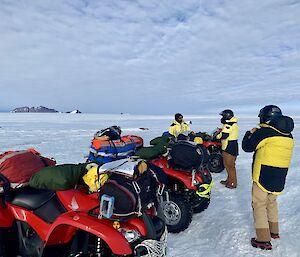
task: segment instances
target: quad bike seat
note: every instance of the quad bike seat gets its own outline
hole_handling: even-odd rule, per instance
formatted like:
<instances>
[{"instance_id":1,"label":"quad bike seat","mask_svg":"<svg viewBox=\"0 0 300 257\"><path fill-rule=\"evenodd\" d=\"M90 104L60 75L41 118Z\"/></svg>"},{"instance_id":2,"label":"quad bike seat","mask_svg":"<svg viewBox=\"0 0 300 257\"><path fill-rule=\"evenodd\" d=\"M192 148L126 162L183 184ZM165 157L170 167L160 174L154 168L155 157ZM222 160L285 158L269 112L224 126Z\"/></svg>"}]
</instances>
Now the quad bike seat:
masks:
<instances>
[{"instance_id":1,"label":"quad bike seat","mask_svg":"<svg viewBox=\"0 0 300 257\"><path fill-rule=\"evenodd\" d=\"M13 204L18 206L23 207L29 210L35 210L37 209L49 201L54 197L55 197L55 191L49 190L40 189L36 189L29 187L24 187L22 189L12 193L9 201Z\"/></svg>"}]
</instances>

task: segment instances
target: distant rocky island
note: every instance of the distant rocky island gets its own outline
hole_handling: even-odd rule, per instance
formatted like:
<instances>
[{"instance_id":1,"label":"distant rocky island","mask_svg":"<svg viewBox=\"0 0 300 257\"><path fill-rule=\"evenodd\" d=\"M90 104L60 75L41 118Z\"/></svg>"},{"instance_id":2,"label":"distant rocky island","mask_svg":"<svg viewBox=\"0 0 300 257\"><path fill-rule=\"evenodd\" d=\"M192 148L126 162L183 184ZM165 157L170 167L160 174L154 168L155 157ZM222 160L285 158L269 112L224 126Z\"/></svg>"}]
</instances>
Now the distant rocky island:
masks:
<instances>
[{"instance_id":1,"label":"distant rocky island","mask_svg":"<svg viewBox=\"0 0 300 257\"><path fill-rule=\"evenodd\" d=\"M55 113L59 112L57 110L48 108L43 106L35 107L30 107L24 106L26 107L20 107L16 108L10 112L15 113L29 113L27 112L34 113Z\"/></svg>"},{"instance_id":2,"label":"distant rocky island","mask_svg":"<svg viewBox=\"0 0 300 257\"><path fill-rule=\"evenodd\" d=\"M30 107L24 106L26 107L20 107L16 108L10 112L13 113L59 113L57 112L62 113L58 111L57 110L48 108L43 106L35 107ZM83 113L77 109L72 111L67 111L66 113L76 114L79 113Z\"/></svg>"}]
</instances>

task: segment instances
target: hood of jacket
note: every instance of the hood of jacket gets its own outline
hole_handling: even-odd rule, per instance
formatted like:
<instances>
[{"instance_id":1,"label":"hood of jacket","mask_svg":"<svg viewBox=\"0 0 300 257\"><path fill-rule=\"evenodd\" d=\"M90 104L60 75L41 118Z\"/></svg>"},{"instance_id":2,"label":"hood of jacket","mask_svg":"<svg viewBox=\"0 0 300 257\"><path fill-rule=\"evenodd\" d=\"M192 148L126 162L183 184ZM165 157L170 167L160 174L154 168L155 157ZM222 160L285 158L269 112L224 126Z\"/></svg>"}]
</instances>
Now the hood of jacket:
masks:
<instances>
[{"instance_id":1,"label":"hood of jacket","mask_svg":"<svg viewBox=\"0 0 300 257\"><path fill-rule=\"evenodd\" d=\"M294 128L294 122L292 118L291 117L282 115L283 116L279 116L274 119L270 121L266 124L264 123L258 125L261 127L269 127L283 134L288 134L292 132Z\"/></svg>"}]
</instances>

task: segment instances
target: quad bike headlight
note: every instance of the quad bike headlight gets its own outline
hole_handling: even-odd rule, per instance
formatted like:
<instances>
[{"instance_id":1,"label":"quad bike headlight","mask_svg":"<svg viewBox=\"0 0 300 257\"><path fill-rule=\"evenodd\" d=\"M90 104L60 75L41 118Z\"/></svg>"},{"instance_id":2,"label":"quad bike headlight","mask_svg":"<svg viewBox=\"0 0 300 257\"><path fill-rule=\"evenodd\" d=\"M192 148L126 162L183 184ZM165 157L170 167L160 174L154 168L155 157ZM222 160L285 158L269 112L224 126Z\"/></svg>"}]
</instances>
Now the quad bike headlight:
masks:
<instances>
[{"instance_id":1,"label":"quad bike headlight","mask_svg":"<svg viewBox=\"0 0 300 257\"><path fill-rule=\"evenodd\" d=\"M134 242L141 237L141 235L138 231L134 230L130 230L123 228L121 228L120 231L127 241L130 243Z\"/></svg>"}]
</instances>

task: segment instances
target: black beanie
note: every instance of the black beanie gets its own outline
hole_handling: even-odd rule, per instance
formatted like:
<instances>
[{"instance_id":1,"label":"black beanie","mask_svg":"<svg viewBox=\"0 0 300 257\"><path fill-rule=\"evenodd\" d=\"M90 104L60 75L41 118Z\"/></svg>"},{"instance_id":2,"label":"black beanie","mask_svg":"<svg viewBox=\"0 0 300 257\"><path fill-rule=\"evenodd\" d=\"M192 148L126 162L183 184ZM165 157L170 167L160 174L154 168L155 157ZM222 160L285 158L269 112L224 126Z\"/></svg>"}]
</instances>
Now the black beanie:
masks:
<instances>
[{"instance_id":1,"label":"black beanie","mask_svg":"<svg viewBox=\"0 0 300 257\"><path fill-rule=\"evenodd\" d=\"M178 121L179 117L182 117L183 119L183 115L179 113L176 113L175 116L175 120Z\"/></svg>"}]
</instances>

